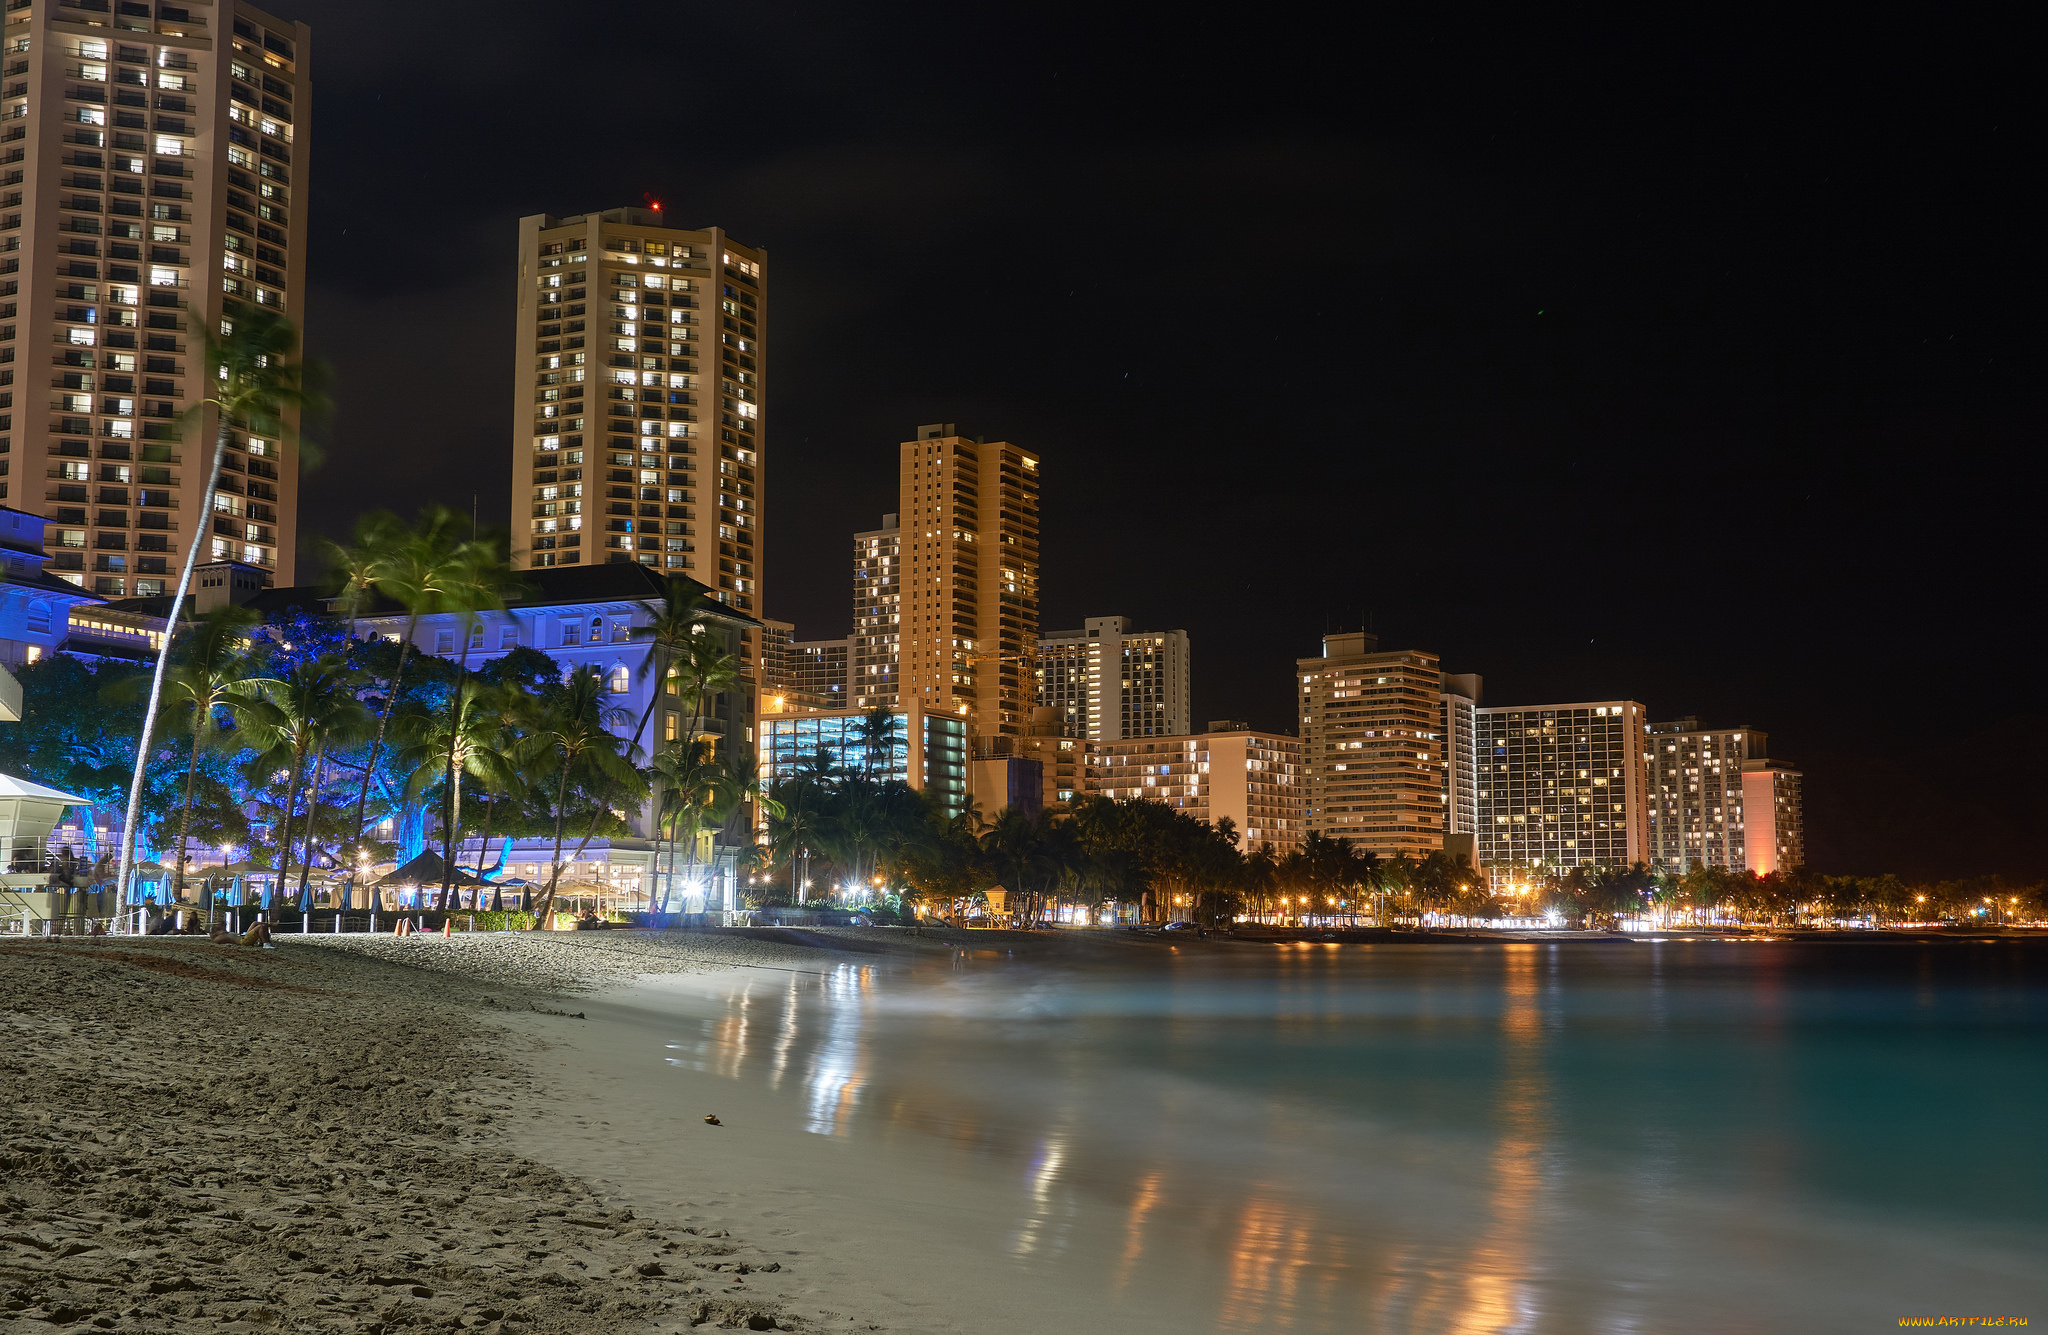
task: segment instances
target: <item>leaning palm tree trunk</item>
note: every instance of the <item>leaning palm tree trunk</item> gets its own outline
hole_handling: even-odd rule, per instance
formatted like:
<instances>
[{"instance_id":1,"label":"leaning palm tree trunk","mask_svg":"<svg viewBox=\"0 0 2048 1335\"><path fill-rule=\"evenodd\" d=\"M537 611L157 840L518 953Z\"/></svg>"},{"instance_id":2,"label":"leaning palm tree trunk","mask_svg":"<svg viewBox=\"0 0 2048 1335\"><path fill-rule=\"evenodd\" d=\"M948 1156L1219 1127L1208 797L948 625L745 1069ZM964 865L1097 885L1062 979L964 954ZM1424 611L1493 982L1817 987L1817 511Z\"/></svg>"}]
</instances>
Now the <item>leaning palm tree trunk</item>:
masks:
<instances>
[{"instance_id":1,"label":"leaning palm tree trunk","mask_svg":"<svg viewBox=\"0 0 2048 1335\"><path fill-rule=\"evenodd\" d=\"M231 437L230 416L224 411L219 416L214 451L195 529L191 536L161 640L152 678L128 799L116 885L116 902L125 900L134 864L134 851L139 828L141 794L146 767L148 763L167 665L181 612L188 593L201 544L210 525L223 462Z\"/></svg>"},{"instance_id":2,"label":"leaning palm tree trunk","mask_svg":"<svg viewBox=\"0 0 2048 1335\"><path fill-rule=\"evenodd\" d=\"M277 874L280 901L289 881L289 865L291 854L291 829L302 764L303 751L295 746L289 773L287 787L281 811L280 864Z\"/></svg>"},{"instance_id":3,"label":"leaning palm tree trunk","mask_svg":"<svg viewBox=\"0 0 2048 1335\"><path fill-rule=\"evenodd\" d=\"M562 870L561 854L566 816L566 803L569 769L569 763L565 760L558 786L553 857L550 879L541 900L536 904L534 929L538 930L545 926L547 914L551 909Z\"/></svg>"},{"instance_id":4,"label":"leaning palm tree trunk","mask_svg":"<svg viewBox=\"0 0 2048 1335\"><path fill-rule=\"evenodd\" d=\"M181 818L176 849L177 856L175 876L172 898L173 902L181 900L185 882L183 853L189 831L191 811L193 803L201 739L199 723L196 719L193 746L184 793Z\"/></svg>"},{"instance_id":5,"label":"leaning palm tree trunk","mask_svg":"<svg viewBox=\"0 0 2048 1335\"><path fill-rule=\"evenodd\" d=\"M319 800L327 759L325 745L317 752L309 794L305 838L305 849L297 897L302 911L311 911L309 892L310 864L315 854L315 827Z\"/></svg>"},{"instance_id":6,"label":"leaning palm tree trunk","mask_svg":"<svg viewBox=\"0 0 2048 1335\"><path fill-rule=\"evenodd\" d=\"M353 820L351 845L359 845L361 841L367 796L392 709L397 697L404 669L417 630L418 614L409 617L407 632L378 717L378 724L364 768Z\"/></svg>"}]
</instances>

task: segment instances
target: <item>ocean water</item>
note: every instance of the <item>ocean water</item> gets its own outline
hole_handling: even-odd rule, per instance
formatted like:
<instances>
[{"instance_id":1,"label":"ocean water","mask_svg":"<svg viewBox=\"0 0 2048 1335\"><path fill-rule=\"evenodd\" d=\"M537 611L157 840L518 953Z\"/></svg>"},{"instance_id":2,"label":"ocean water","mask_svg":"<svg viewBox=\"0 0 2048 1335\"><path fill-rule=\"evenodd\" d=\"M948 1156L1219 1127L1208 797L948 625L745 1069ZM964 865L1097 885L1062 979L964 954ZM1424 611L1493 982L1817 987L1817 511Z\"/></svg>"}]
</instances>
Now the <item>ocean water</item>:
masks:
<instances>
[{"instance_id":1,"label":"ocean water","mask_svg":"<svg viewBox=\"0 0 2048 1335\"><path fill-rule=\"evenodd\" d=\"M2048 950L2011 945L1850 945L1673 940L1616 944L1195 946L1114 965L1052 967L967 951L943 966L738 971L674 985L644 1003L629 1055L690 1105L744 1093L781 1148L744 1164L778 1192L825 1191L840 1229L876 1243L916 1303L964 1311L956 1330L1067 1330L1085 1313L1115 1330L1691 1332L1896 1329L1902 1316L2003 1314L2048 1319Z\"/></svg>"}]
</instances>

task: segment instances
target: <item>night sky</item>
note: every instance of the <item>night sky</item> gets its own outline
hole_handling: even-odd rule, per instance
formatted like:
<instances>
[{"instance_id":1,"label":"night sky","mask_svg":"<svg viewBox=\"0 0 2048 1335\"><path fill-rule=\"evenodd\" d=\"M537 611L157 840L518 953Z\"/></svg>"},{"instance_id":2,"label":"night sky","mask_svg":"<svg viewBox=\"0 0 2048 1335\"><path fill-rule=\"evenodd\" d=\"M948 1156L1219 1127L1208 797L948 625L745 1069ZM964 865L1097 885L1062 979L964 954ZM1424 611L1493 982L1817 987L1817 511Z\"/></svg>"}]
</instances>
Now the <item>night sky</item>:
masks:
<instances>
[{"instance_id":1,"label":"night sky","mask_svg":"<svg viewBox=\"0 0 2048 1335\"><path fill-rule=\"evenodd\" d=\"M315 28L308 350L335 371L328 465L304 487L303 527L339 537L359 510L437 500L507 520L516 217L661 201L679 226L721 225L770 253L766 610L815 638L849 631L849 536L895 508L895 444L922 421L1022 443L1043 455L1043 624L1118 613L1193 636L1195 714L1291 729L1291 660L1367 618L1385 646L1434 649L1450 670L1483 673L1490 704L1635 697L1654 715L1760 727L1807 776L1810 862L1825 871L2048 872L2038 502L2042 414L2036 211L2023 203L2045 155L2022 37L1943 12L1738 20L1719 10L1557 8L1506 17L1268 7L966 6L495 4L444 28L389 0L277 2Z\"/></svg>"}]
</instances>

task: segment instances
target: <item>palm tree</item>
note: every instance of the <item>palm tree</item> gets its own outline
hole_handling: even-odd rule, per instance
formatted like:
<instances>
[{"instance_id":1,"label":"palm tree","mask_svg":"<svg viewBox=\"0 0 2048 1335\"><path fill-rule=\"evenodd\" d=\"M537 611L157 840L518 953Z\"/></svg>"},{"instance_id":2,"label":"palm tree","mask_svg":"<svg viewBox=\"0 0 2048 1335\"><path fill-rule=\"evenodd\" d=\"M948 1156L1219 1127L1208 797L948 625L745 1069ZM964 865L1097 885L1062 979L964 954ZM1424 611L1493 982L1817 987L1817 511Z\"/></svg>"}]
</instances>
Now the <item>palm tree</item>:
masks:
<instances>
[{"instance_id":1,"label":"palm tree","mask_svg":"<svg viewBox=\"0 0 2048 1335\"><path fill-rule=\"evenodd\" d=\"M878 707L861 716L855 724L854 735L862 755L862 773L870 780L889 777L895 746L901 735L900 721L895 711Z\"/></svg>"},{"instance_id":2,"label":"palm tree","mask_svg":"<svg viewBox=\"0 0 2048 1335\"><path fill-rule=\"evenodd\" d=\"M260 751L247 768L254 774L273 774L282 768L288 776L279 819L280 864L278 873L280 889L289 881L291 834L301 778L313 764L315 788L309 799L306 841L307 871L313 854L314 823L319 801L319 772L330 749L358 742L369 729L368 711L355 694L356 675L341 655L328 655L302 663L264 688L264 708L249 711L248 731Z\"/></svg>"},{"instance_id":3,"label":"palm tree","mask_svg":"<svg viewBox=\"0 0 2048 1335\"><path fill-rule=\"evenodd\" d=\"M194 736L173 857L176 864L173 900L182 899L186 859L183 853L189 836L199 758L203 748L224 736L222 711L239 718L250 704L259 700L269 679L252 676L255 665L247 650L247 630L258 621L255 612L230 603L194 619L178 665L169 675L167 684L174 712L181 706L190 711L186 721ZM210 897L202 918L210 919Z\"/></svg>"},{"instance_id":4,"label":"palm tree","mask_svg":"<svg viewBox=\"0 0 2048 1335\"><path fill-rule=\"evenodd\" d=\"M470 679L457 686L449 712L419 710L400 715L393 729L398 742L392 758L406 778L406 800L414 802L438 781L446 785L443 803L445 877L438 910L447 911L457 862L462 814L462 779L471 778L503 788L517 779L503 753L507 730L503 691L484 682Z\"/></svg>"},{"instance_id":5,"label":"palm tree","mask_svg":"<svg viewBox=\"0 0 2048 1335\"><path fill-rule=\"evenodd\" d=\"M740 678L740 661L728 649L723 635L706 627L692 633L667 671L667 677L676 681L678 694L689 702L688 722L681 737L696 737L705 714L705 709L712 697L733 687Z\"/></svg>"},{"instance_id":6,"label":"palm tree","mask_svg":"<svg viewBox=\"0 0 2048 1335\"><path fill-rule=\"evenodd\" d=\"M715 745L708 739L677 740L664 746L649 767L656 792L657 868L665 834L669 857L667 874L662 876L657 913L666 913L674 874L674 846L680 839L687 839L689 852L685 868L694 867L698 846L720 767Z\"/></svg>"},{"instance_id":7,"label":"palm tree","mask_svg":"<svg viewBox=\"0 0 2048 1335\"><path fill-rule=\"evenodd\" d=\"M705 618L725 612L724 606L708 596L706 588L683 576L669 576L660 599L642 603L651 616L651 642L649 656L652 686L647 703L633 733L632 743L646 750L645 733L650 719L665 692L671 666L687 655L694 639L705 632Z\"/></svg>"},{"instance_id":8,"label":"palm tree","mask_svg":"<svg viewBox=\"0 0 2048 1335\"><path fill-rule=\"evenodd\" d=\"M203 384L212 390L189 409L187 420L197 423L209 407L217 413L215 445L205 487L160 642L130 786L116 883L118 895L125 895L134 864L135 841L139 830L141 793L170 654L205 532L211 521L223 461L236 428L280 439L291 432L290 416L318 403L303 383L303 367L292 359L297 349L297 333L289 321L272 310L232 302L217 329L203 328Z\"/></svg>"},{"instance_id":9,"label":"palm tree","mask_svg":"<svg viewBox=\"0 0 2048 1335\"><path fill-rule=\"evenodd\" d=\"M714 847L720 836L729 847L734 841L735 828L742 820L750 805L759 804L765 815L771 818L780 813L779 803L765 793L759 780L757 763L752 751L734 746L720 752L704 808L704 820L715 830ZM734 872L736 879L741 873L741 856L735 854Z\"/></svg>"},{"instance_id":10,"label":"palm tree","mask_svg":"<svg viewBox=\"0 0 2048 1335\"><path fill-rule=\"evenodd\" d=\"M553 772L557 780L554 802L554 848L552 870L542 899L536 906L534 929L544 927L564 869L561 856L571 785L586 789L595 807L586 845L606 809L605 799L614 789L638 787L641 780L613 729L623 725L626 712L606 703L611 697L604 673L587 665L570 673L557 693L544 702L512 757L522 772L534 774Z\"/></svg>"},{"instance_id":11,"label":"palm tree","mask_svg":"<svg viewBox=\"0 0 2048 1335\"><path fill-rule=\"evenodd\" d=\"M358 525L358 548L350 563L366 586L406 608L408 621L395 668L385 690L357 796L350 843L360 845L368 792L421 617L460 606L465 597L461 582L473 573L477 562L468 540L462 537L463 520L448 508L437 506L422 510L417 526L409 528L389 513L368 516Z\"/></svg>"},{"instance_id":12,"label":"palm tree","mask_svg":"<svg viewBox=\"0 0 2048 1335\"><path fill-rule=\"evenodd\" d=\"M507 597L518 585L498 535L493 533L488 539L474 536L457 551L458 569L447 600L457 614L461 647L456 690L451 693L445 772L449 808L445 815L451 840L459 829L461 769L457 757L462 730L459 717L463 710L468 658L479 627L480 614L487 610L503 611ZM455 867L452 842L445 863L440 908L445 911L453 886Z\"/></svg>"}]
</instances>

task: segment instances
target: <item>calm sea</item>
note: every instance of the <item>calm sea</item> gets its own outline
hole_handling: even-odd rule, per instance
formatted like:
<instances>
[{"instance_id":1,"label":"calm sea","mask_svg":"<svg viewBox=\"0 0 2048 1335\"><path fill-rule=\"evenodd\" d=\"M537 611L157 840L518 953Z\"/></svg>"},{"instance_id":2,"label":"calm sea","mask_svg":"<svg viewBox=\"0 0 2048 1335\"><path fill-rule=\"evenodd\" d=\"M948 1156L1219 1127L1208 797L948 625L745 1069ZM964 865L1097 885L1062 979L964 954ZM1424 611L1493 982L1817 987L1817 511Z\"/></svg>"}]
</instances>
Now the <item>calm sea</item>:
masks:
<instances>
[{"instance_id":1,"label":"calm sea","mask_svg":"<svg viewBox=\"0 0 2048 1335\"><path fill-rule=\"evenodd\" d=\"M936 1304L983 1300L963 1329L1064 1330L1083 1312L1118 1330L1686 1332L1897 1329L1901 1316L2005 1314L2048 1325L2048 950L2014 945L1822 945L1672 940L1618 944L1194 947L1113 966L1049 967L967 954L942 967L719 974L668 997L647 1046L694 1095L745 1088L791 1130L787 1170L876 1215L910 1289Z\"/></svg>"}]
</instances>

